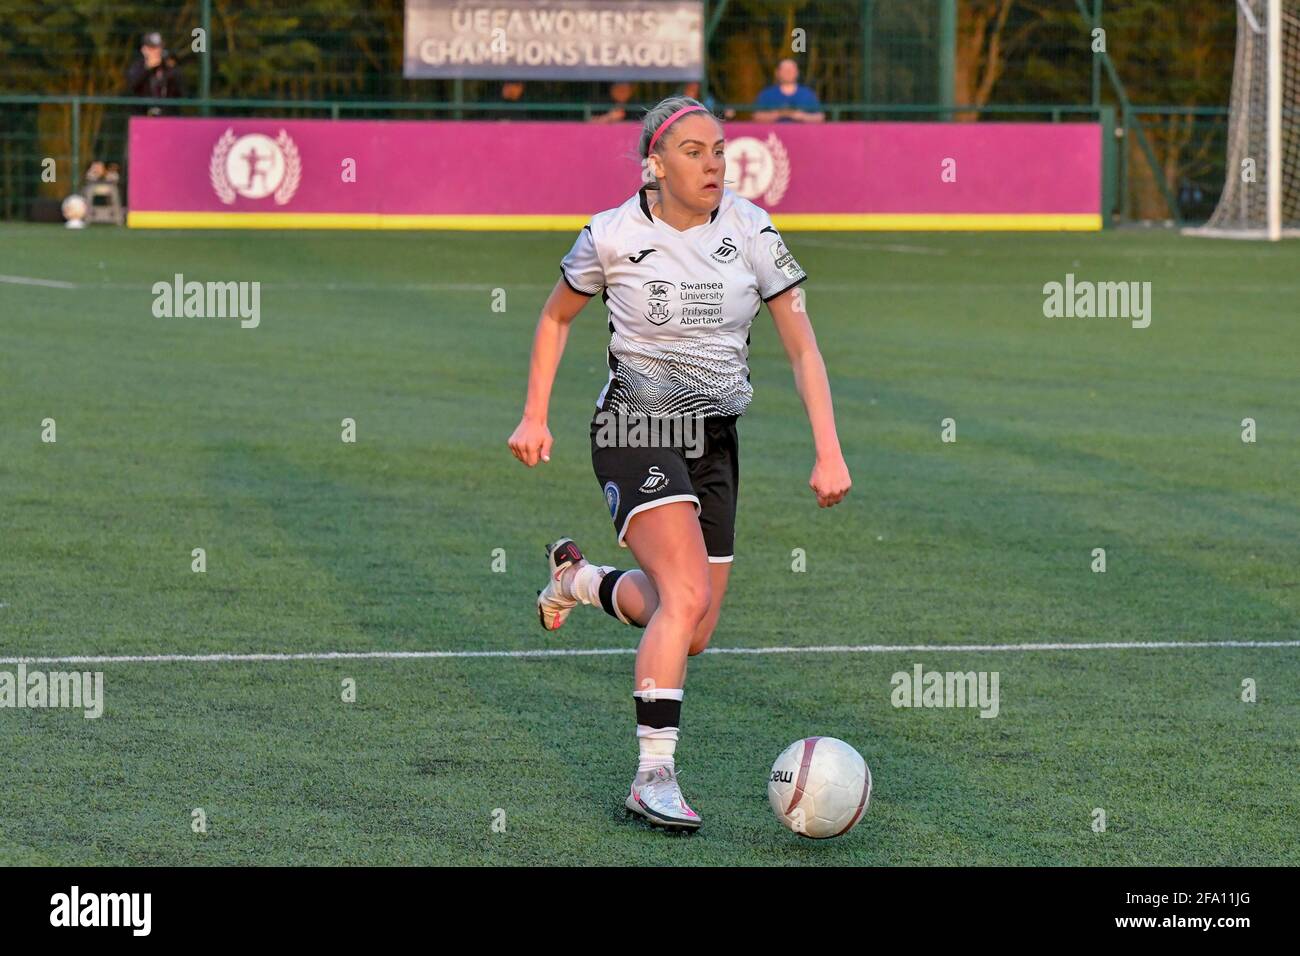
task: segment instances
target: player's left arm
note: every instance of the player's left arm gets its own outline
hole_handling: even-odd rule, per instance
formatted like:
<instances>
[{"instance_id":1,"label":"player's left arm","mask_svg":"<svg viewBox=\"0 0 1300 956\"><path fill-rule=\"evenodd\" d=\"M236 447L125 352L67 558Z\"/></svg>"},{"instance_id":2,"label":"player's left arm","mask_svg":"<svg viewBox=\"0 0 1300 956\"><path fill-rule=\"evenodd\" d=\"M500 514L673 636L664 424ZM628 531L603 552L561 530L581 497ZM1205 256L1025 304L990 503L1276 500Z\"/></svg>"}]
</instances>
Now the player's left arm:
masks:
<instances>
[{"instance_id":1,"label":"player's left arm","mask_svg":"<svg viewBox=\"0 0 1300 956\"><path fill-rule=\"evenodd\" d=\"M817 496L820 507L830 507L842 500L851 488L851 480L838 439L828 375L807 312L803 307L804 297L801 289L795 286L767 302L779 336L793 368L796 388L804 404L812 428L816 457L809 484Z\"/></svg>"}]
</instances>

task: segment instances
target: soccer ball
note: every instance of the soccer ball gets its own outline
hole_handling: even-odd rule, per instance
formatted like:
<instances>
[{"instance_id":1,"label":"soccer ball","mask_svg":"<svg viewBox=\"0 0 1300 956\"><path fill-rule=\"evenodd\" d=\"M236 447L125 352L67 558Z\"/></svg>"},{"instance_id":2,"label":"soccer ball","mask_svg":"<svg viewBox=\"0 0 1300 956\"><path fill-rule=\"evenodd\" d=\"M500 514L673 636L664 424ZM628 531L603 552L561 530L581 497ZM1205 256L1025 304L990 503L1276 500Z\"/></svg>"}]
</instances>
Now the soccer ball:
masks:
<instances>
[{"instance_id":1,"label":"soccer ball","mask_svg":"<svg viewBox=\"0 0 1300 956\"><path fill-rule=\"evenodd\" d=\"M88 204L82 195L74 193L68 196L62 201L61 210L68 227L77 228L84 226L84 220L88 211Z\"/></svg>"},{"instance_id":2,"label":"soccer ball","mask_svg":"<svg viewBox=\"0 0 1300 956\"><path fill-rule=\"evenodd\" d=\"M872 784L871 772L862 757L851 745L832 737L810 737L791 744L775 761L768 782L769 801L778 819L793 832L811 838L827 838L843 835L854 827L868 806Z\"/></svg>"}]
</instances>

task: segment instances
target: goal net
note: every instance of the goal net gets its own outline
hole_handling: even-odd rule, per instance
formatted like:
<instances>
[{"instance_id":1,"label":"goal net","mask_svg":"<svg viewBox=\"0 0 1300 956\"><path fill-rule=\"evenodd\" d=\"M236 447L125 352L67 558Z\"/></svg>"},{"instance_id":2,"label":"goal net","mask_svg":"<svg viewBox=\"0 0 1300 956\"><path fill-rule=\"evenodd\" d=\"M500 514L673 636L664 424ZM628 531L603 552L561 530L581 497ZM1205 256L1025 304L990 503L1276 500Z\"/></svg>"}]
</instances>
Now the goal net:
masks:
<instances>
[{"instance_id":1,"label":"goal net","mask_svg":"<svg viewBox=\"0 0 1300 956\"><path fill-rule=\"evenodd\" d=\"M1191 234L1232 238L1278 239L1284 236L1300 236L1300 0L1237 0L1238 14L1236 55L1229 116L1227 165L1224 190L1213 215L1204 226L1186 231Z\"/></svg>"}]
</instances>

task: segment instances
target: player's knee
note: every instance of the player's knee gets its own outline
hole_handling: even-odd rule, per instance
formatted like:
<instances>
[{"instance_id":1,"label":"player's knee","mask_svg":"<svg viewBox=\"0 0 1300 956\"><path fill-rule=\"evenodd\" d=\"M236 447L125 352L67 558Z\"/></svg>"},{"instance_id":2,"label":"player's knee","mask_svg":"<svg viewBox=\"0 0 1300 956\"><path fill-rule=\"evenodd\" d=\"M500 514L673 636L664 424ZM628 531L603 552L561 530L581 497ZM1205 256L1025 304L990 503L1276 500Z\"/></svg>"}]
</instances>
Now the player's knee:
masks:
<instances>
[{"instance_id":1,"label":"player's knee","mask_svg":"<svg viewBox=\"0 0 1300 956\"><path fill-rule=\"evenodd\" d=\"M694 621L694 626L697 630L708 617L712 603L712 588L707 578L697 584L693 590L692 599L690 607L691 616Z\"/></svg>"},{"instance_id":2,"label":"player's knee","mask_svg":"<svg viewBox=\"0 0 1300 956\"><path fill-rule=\"evenodd\" d=\"M706 580L694 580L687 577L665 592L659 595L663 609L678 619L694 633L708 614L711 602L711 584Z\"/></svg>"}]
</instances>

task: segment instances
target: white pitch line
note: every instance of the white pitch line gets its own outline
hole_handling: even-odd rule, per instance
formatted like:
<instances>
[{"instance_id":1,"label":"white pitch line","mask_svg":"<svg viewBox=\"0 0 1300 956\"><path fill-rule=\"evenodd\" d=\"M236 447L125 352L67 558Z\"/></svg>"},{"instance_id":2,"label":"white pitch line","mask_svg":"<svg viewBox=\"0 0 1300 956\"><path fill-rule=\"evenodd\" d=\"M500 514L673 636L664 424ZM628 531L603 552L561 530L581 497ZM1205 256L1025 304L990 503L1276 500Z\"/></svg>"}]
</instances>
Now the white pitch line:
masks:
<instances>
[{"instance_id":1,"label":"white pitch line","mask_svg":"<svg viewBox=\"0 0 1300 956\"><path fill-rule=\"evenodd\" d=\"M38 278L18 276L0 275L0 283L36 286L64 289L74 289L78 287L75 283L58 280L42 279Z\"/></svg>"},{"instance_id":2,"label":"white pitch line","mask_svg":"<svg viewBox=\"0 0 1300 956\"><path fill-rule=\"evenodd\" d=\"M205 654L188 655L176 654L103 656L25 657L0 657L0 664L221 663L362 660L401 660L499 658L545 658L630 655L637 653L635 647L620 648L471 651L403 651ZM751 655L784 654L920 653L961 652L989 653L1008 652L1230 648L1277 648L1300 647L1300 640L1288 641L1195 641L1147 642L1043 643L963 645L924 644L914 645L836 645L799 647L709 648L704 653Z\"/></svg>"}]
</instances>

